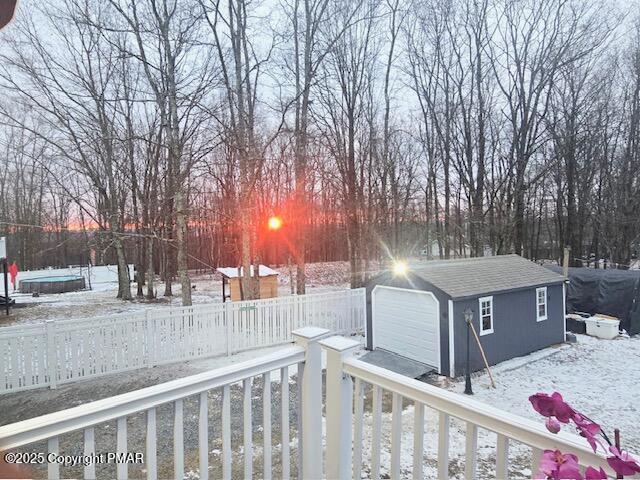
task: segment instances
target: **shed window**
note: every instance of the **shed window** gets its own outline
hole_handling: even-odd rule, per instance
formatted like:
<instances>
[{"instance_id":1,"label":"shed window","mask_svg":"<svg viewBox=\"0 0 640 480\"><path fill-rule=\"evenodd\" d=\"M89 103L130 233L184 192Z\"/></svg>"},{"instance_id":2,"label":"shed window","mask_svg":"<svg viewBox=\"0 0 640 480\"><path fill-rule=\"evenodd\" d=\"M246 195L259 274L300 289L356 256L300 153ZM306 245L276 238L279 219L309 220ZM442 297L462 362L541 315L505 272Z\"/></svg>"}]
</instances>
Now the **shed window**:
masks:
<instances>
[{"instance_id":1,"label":"shed window","mask_svg":"<svg viewBox=\"0 0 640 480\"><path fill-rule=\"evenodd\" d=\"M480 335L484 335L488 334L493 333L493 297L483 297L479 299L480 323Z\"/></svg>"},{"instance_id":2,"label":"shed window","mask_svg":"<svg viewBox=\"0 0 640 480\"><path fill-rule=\"evenodd\" d=\"M539 322L547 319L547 287L536 288L536 309L537 321Z\"/></svg>"}]
</instances>

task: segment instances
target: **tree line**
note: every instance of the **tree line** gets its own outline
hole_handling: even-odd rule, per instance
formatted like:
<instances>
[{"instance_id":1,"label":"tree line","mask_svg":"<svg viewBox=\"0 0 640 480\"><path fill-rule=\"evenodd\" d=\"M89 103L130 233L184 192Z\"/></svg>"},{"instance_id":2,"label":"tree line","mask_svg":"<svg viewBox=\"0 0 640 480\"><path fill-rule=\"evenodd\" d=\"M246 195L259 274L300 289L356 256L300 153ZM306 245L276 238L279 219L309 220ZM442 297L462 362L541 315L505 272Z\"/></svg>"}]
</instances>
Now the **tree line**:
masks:
<instances>
[{"instance_id":1,"label":"tree line","mask_svg":"<svg viewBox=\"0 0 640 480\"><path fill-rule=\"evenodd\" d=\"M45 0L21 4L15 21L0 34L0 231L9 236L9 248L25 268L111 259L119 266L119 298L132 298L127 262L136 264L138 296L170 295L177 279L185 306L191 303L190 269L209 269L219 265L243 267L242 290L247 299L259 293L249 266L264 262L293 264L298 294L306 291L305 264L310 261L349 260L352 286L362 285L376 261L418 254L445 258L514 252L532 259L557 259L569 245L572 265L581 266L603 257L612 266L628 267L636 257L640 237L640 16L606 0L281 0L274 2L240 0ZM265 219L278 214L284 221L281 231L268 231Z\"/></svg>"}]
</instances>

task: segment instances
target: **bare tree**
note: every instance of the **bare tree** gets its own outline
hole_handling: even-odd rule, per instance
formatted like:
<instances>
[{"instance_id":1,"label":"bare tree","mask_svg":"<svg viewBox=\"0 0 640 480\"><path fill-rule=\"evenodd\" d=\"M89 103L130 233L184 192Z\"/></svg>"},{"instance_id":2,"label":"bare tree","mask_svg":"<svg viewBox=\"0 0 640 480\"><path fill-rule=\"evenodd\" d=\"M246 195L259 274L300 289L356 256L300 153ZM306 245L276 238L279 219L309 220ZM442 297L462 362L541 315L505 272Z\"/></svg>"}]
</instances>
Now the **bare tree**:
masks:
<instances>
[{"instance_id":1,"label":"bare tree","mask_svg":"<svg viewBox=\"0 0 640 480\"><path fill-rule=\"evenodd\" d=\"M569 0L518 1L505 0L499 4L502 8L498 24L497 35L498 41L492 44L496 82L502 93L506 106L502 112L510 125L510 139L507 152L514 174L514 246L516 254L521 254L526 235L524 218L527 183L527 166L547 140L544 120L549 110L551 88L562 69L591 52L603 39L598 31L600 24L597 17L596 5L578 4Z\"/></svg>"},{"instance_id":2,"label":"bare tree","mask_svg":"<svg viewBox=\"0 0 640 480\"><path fill-rule=\"evenodd\" d=\"M191 305L191 282L188 274L187 227L189 212L189 201L185 186L192 168L201 159L201 155L185 155L186 145L203 121L201 100L213 82L208 62L198 55L204 51L198 48L201 31L199 16L193 14L196 2L179 2L175 0L149 0L142 2L128 2L117 0L109 0L110 4L119 15L120 22L108 28L123 33L132 40L118 43L123 55L135 57L140 61L153 95L165 133L163 138L166 143L168 171L166 178L166 210L169 214L167 221L171 223L175 215L175 247L177 251L177 270L181 285L182 305ZM165 279L167 284L166 294L171 294L169 274Z\"/></svg>"},{"instance_id":3,"label":"bare tree","mask_svg":"<svg viewBox=\"0 0 640 480\"><path fill-rule=\"evenodd\" d=\"M52 16L49 3L41 4L43 17L54 19L48 26L61 48L53 50L37 33L38 27L26 18L18 25L20 36L3 55L3 67L0 76L6 87L12 88L35 112L39 123L47 125L47 133L24 122L8 110L2 112L6 121L32 132L49 145L58 159L68 162L61 170L66 176L54 176L56 182L101 229L109 233L110 245L116 250L119 285L118 297L126 300L131 298L129 273L123 242L125 219L120 208L128 194L122 174L122 165L116 141L117 136L116 113L110 100L118 95L120 87L114 74L118 58L114 50L100 42L101 31L85 22L91 0L68 0L62 13ZM95 204L89 204L93 196L71 191L68 176L70 169L87 181L79 187L95 189Z\"/></svg>"}]
</instances>

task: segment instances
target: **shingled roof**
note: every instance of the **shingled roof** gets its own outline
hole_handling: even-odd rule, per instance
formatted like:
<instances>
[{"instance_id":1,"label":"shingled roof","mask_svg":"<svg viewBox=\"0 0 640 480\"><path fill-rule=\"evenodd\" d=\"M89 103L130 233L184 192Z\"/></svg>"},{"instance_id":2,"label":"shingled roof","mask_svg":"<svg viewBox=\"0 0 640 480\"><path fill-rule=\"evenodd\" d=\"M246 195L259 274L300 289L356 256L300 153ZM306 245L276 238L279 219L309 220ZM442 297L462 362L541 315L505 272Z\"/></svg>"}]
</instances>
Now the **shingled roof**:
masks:
<instances>
[{"instance_id":1,"label":"shingled roof","mask_svg":"<svg viewBox=\"0 0 640 480\"><path fill-rule=\"evenodd\" d=\"M453 298L464 298L499 292L559 283L563 282L564 277L516 254L495 256L427 262L411 268L412 272L423 278Z\"/></svg>"}]
</instances>

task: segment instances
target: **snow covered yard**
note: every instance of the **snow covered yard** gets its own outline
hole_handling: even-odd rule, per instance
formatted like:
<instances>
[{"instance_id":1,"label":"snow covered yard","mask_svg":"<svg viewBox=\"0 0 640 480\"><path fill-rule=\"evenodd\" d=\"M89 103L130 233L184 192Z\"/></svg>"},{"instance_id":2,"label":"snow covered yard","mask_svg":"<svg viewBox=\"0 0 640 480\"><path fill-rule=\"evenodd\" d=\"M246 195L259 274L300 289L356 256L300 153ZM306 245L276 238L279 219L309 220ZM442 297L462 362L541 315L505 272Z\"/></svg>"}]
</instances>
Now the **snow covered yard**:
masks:
<instances>
[{"instance_id":1,"label":"snow covered yard","mask_svg":"<svg viewBox=\"0 0 640 480\"><path fill-rule=\"evenodd\" d=\"M12 309L10 317L0 316L0 327L53 320L76 319L138 311L148 308L165 308L169 306L180 306L180 284L176 282L172 287L173 297L164 297L164 284L156 281L157 298L151 301L135 298L129 302L124 302L116 298L117 283L95 283L92 290L44 295L37 297L28 294L12 293L11 296L20 307ZM347 262L326 262L307 264L307 292L312 293L338 289L349 288L348 281L349 266ZM194 304L222 302L222 284L220 275L199 273L191 275L193 289L192 298ZM289 269L286 265L275 268L280 272L279 281L279 295L290 295ZM135 296L136 283L131 283L131 291Z\"/></svg>"},{"instance_id":2,"label":"snow covered yard","mask_svg":"<svg viewBox=\"0 0 640 480\"><path fill-rule=\"evenodd\" d=\"M487 373L473 375L474 398L506 411L543 422L531 406L527 398L533 393L559 391L570 404L602 425L608 435L616 427L620 428L624 448L636 453L640 452L640 433L637 428L640 411L638 400L640 396L640 361L640 338L620 338L613 340L602 340L584 335L578 335L578 343L551 347L527 356L505 362L492 369L498 387L492 390ZM425 424L425 476L432 479L438 474L436 469L438 412L427 408ZM450 475L456 479L464 476L465 424L454 420L450 429ZM406 402L402 420L402 452L401 465L403 476L410 479L413 459L413 405ZM494 471L496 435L480 429L478 439L478 471L480 477L492 476ZM510 477L530 478L530 450L522 445L511 445L510 450ZM383 405L383 448L381 465L389 467L389 455L391 414L390 397ZM371 415L367 412L365 419L364 476L368 475L370 462L368 455L371 442ZM461 394L464 390L464 379L454 382L442 381L440 386ZM370 411L370 394L366 400L366 409Z\"/></svg>"}]
</instances>

